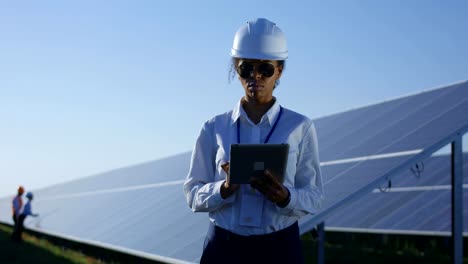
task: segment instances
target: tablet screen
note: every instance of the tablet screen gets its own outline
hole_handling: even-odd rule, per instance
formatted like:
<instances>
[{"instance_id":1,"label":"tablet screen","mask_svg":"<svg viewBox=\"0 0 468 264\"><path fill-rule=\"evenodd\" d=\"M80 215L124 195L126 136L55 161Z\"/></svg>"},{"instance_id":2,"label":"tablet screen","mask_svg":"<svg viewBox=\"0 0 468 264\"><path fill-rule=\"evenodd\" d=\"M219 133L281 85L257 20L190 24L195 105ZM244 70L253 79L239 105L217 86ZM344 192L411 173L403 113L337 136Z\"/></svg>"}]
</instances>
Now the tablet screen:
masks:
<instances>
[{"instance_id":1,"label":"tablet screen","mask_svg":"<svg viewBox=\"0 0 468 264\"><path fill-rule=\"evenodd\" d=\"M269 169L277 177L280 182L283 182L287 163L289 148L289 144L232 144L230 147L230 157L229 172L227 181L230 183L241 184L249 184L249 179L259 173L263 173L264 170Z\"/></svg>"}]
</instances>

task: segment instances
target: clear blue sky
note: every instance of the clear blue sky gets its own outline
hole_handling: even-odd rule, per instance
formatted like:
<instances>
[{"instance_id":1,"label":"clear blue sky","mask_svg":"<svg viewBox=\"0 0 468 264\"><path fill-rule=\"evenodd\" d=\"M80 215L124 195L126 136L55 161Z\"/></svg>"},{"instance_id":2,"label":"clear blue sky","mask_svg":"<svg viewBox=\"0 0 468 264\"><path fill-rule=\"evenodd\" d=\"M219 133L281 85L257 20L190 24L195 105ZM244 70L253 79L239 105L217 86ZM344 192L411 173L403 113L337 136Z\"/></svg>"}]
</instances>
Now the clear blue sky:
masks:
<instances>
[{"instance_id":1,"label":"clear blue sky","mask_svg":"<svg viewBox=\"0 0 468 264\"><path fill-rule=\"evenodd\" d=\"M61 1L1 1L0 7L0 197L13 194L20 183L30 190L114 169L190 151L203 122L214 115L231 109L242 95L242 89L238 81L228 82L229 53L235 31L249 19L264 17L276 22L288 37L289 57L282 81L275 94L282 105L314 118L450 84L468 79L468 1L433 1L429 0L393 1L355 0L327 1Z\"/></svg>"}]
</instances>

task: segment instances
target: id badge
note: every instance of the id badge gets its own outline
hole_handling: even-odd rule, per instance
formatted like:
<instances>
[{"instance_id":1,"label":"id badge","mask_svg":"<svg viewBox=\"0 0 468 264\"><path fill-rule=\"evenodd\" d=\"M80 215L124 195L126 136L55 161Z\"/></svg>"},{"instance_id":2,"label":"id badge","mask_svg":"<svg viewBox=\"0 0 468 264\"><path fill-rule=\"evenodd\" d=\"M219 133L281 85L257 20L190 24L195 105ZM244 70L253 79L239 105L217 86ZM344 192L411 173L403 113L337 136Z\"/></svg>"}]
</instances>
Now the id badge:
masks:
<instances>
[{"instance_id":1,"label":"id badge","mask_svg":"<svg viewBox=\"0 0 468 264\"><path fill-rule=\"evenodd\" d=\"M263 207L264 198L261 196L253 194L242 194L242 200L240 213L240 217L239 221L240 225L254 227L260 227L262 221Z\"/></svg>"}]
</instances>

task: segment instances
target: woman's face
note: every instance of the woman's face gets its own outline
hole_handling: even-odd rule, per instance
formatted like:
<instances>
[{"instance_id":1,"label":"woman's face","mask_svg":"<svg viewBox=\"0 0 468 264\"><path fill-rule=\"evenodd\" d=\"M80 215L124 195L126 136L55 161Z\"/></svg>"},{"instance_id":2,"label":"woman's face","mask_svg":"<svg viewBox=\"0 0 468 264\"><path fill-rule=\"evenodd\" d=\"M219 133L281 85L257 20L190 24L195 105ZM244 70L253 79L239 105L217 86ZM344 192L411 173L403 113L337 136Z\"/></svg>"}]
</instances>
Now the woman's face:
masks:
<instances>
[{"instance_id":1,"label":"woman's face","mask_svg":"<svg viewBox=\"0 0 468 264\"><path fill-rule=\"evenodd\" d=\"M264 103L271 101L273 97L273 91L276 81L281 77L282 67L277 65L277 61L271 60L242 59L241 59L238 59L236 67L238 77L244 89L246 96L245 100L253 100L257 102Z\"/></svg>"}]
</instances>

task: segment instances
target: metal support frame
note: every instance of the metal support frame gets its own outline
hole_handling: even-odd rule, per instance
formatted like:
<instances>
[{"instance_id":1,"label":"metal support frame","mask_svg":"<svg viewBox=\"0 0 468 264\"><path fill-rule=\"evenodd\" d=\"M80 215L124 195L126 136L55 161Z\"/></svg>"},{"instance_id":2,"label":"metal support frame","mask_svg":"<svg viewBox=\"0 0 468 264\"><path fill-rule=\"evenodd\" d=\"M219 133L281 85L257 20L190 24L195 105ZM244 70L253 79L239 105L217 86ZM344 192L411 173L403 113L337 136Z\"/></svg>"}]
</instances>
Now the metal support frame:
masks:
<instances>
[{"instance_id":1,"label":"metal support frame","mask_svg":"<svg viewBox=\"0 0 468 264\"><path fill-rule=\"evenodd\" d=\"M325 224L326 223L322 222L321 223L317 225L318 237L317 256L317 263L320 264L324 264L325 262Z\"/></svg>"},{"instance_id":2,"label":"metal support frame","mask_svg":"<svg viewBox=\"0 0 468 264\"><path fill-rule=\"evenodd\" d=\"M463 160L462 139L462 135L459 134L451 143L451 175L451 183L452 187L451 196L451 215L452 247L453 245L452 258L454 264L463 264Z\"/></svg>"},{"instance_id":3,"label":"metal support frame","mask_svg":"<svg viewBox=\"0 0 468 264\"><path fill-rule=\"evenodd\" d=\"M431 155L436 151L450 143L451 145L451 219L451 231L452 235L451 240L453 246L452 257L454 264L463 264L463 146L462 138L465 133L468 133L468 124L463 127L429 147L419 154L402 163L399 167L390 171L361 190L350 195L347 200L344 200L332 206L318 214L314 215L310 221L303 223L302 228L306 229L311 229L315 227L320 235L318 242L317 253L318 264L324 264L325 252L324 247L325 241L324 222L316 223L324 218L333 211L342 206L345 202L349 203L360 197L363 193L367 193L382 184L382 179L390 178L419 161Z\"/></svg>"}]
</instances>

